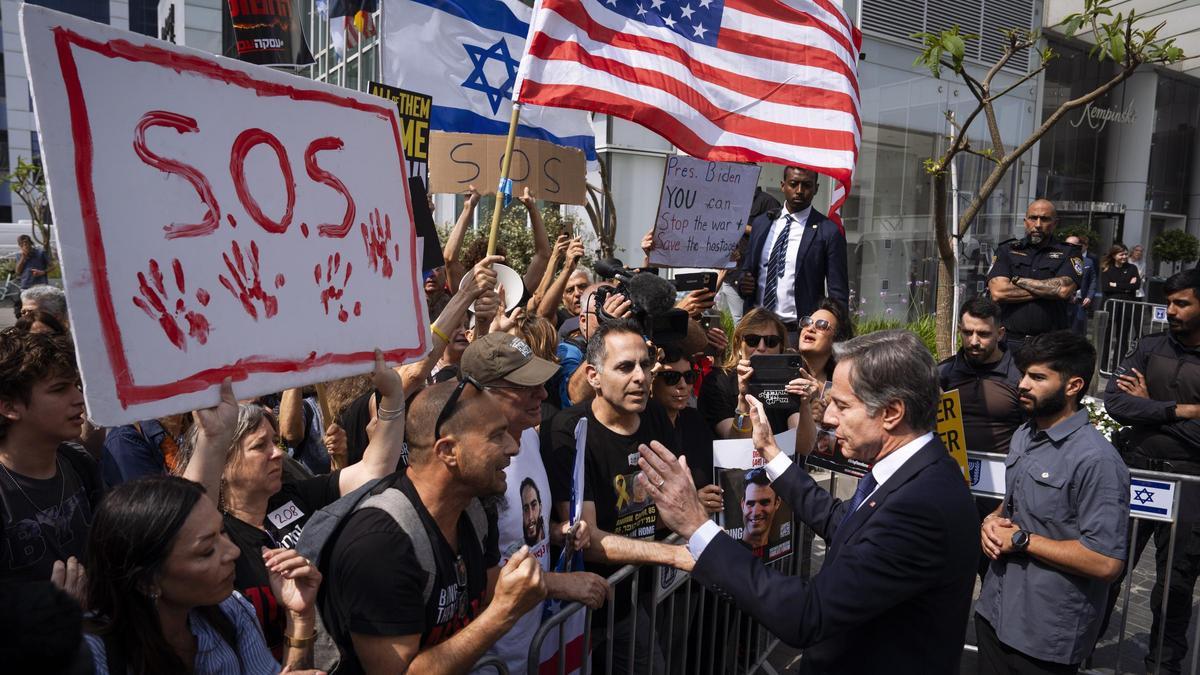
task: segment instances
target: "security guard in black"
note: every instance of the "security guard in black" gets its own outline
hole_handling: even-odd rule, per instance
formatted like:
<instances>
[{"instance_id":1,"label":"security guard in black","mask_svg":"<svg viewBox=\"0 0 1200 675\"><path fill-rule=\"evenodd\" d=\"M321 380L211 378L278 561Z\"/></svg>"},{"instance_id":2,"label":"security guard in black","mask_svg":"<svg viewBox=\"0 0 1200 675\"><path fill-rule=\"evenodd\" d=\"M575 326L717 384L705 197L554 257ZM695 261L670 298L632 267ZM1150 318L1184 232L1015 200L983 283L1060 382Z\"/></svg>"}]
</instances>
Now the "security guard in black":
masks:
<instances>
[{"instance_id":1,"label":"security guard in black","mask_svg":"<svg viewBox=\"0 0 1200 675\"><path fill-rule=\"evenodd\" d=\"M1071 307L1069 301L1079 286L1083 271L1083 264L1079 247L1057 242L1052 236L1057 219L1053 204L1045 200L1037 200L1029 206L1025 219L1026 237L1002 243L988 276L989 295L1002 307L1001 323L1005 327L1010 345L1023 343L1025 337L1070 327Z\"/></svg>"}]
</instances>

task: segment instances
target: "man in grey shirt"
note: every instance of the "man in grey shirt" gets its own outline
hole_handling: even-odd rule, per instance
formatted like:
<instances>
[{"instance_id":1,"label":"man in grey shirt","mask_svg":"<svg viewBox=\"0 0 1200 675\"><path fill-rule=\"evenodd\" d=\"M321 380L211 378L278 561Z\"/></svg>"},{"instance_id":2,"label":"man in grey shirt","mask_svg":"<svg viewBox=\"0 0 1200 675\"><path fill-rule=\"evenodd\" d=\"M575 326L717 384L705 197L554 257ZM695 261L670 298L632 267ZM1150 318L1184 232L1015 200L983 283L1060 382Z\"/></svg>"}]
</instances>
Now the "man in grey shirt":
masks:
<instances>
[{"instance_id":1,"label":"man in grey shirt","mask_svg":"<svg viewBox=\"0 0 1200 675\"><path fill-rule=\"evenodd\" d=\"M1075 673L1097 641L1110 583L1119 575L1126 557L1130 475L1116 449L1089 424L1087 412L1079 403L1093 371L1096 351L1085 338L1065 330L1043 334L1027 341L1015 360L1023 375L1019 387L1021 403L1030 420L1015 431L1006 462L1006 496L1000 507L983 521L980 540L985 554L993 561L975 607L980 673Z\"/></svg>"}]
</instances>

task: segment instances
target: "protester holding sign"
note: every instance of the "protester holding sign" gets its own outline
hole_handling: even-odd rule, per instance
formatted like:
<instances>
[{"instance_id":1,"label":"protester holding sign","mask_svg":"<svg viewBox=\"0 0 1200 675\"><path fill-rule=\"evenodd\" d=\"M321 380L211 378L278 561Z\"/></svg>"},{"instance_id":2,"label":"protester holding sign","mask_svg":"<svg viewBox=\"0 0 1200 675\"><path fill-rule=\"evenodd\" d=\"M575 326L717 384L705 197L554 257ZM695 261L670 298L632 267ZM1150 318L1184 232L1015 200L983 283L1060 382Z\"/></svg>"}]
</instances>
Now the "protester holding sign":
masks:
<instances>
[{"instance_id":1,"label":"protester holding sign","mask_svg":"<svg viewBox=\"0 0 1200 675\"><path fill-rule=\"evenodd\" d=\"M648 263L656 266L732 268L735 264L733 254L744 233L747 215L751 208L760 171L758 165L707 161L676 154L667 159L662 190L653 232L653 250L648 255Z\"/></svg>"},{"instance_id":2,"label":"protester holding sign","mask_svg":"<svg viewBox=\"0 0 1200 675\"><path fill-rule=\"evenodd\" d=\"M199 450L190 437L184 447L183 476L197 481L218 498L228 536L243 553L237 561L235 587L254 604L268 644L274 653L281 654L284 644L284 618L278 611L278 602L269 583L268 571L259 554L262 548L295 548L307 519L320 509L371 480L387 475L397 469L404 445L404 394L399 374L385 363L381 352L377 351L373 386L382 393L371 440L361 460L333 473L297 482L283 480L283 451L276 443L277 429L272 414L256 404L236 406L231 392L221 401L221 428L232 430L232 439L223 449L212 445ZM217 429L197 430L217 434Z\"/></svg>"},{"instance_id":3,"label":"protester holding sign","mask_svg":"<svg viewBox=\"0 0 1200 675\"><path fill-rule=\"evenodd\" d=\"M535 355L531 347L519 338L503 333L493 333L471 344L464 355L462 374L477 381L491 394L509 422L508 433L521 447L505 471L507 486L498 514L500 566L525 547L543 570L547 597L583 603L596 610L604 603L608 587L606 579L590 572L553 572L551 561L551 544L561 548L569 536L573 536L572 546L586 550L590 544L590 533L585 522L571 535L569 523L562 522L553 510L549 481L542 458L537 425L541 420L541 403L546 398L545 381L557 371L557 365ZM535 607L518 620L508 633L488 651L503 658L511 673L526 672L530 646L543 618L542 607ZM576 634L567 636L567 654L582 654L582 624ZM546 658L552 658L557 652L557 642L548 641ZM567 673L579 667L581 659L568 657Z\"/></svg>"}]
</instances>

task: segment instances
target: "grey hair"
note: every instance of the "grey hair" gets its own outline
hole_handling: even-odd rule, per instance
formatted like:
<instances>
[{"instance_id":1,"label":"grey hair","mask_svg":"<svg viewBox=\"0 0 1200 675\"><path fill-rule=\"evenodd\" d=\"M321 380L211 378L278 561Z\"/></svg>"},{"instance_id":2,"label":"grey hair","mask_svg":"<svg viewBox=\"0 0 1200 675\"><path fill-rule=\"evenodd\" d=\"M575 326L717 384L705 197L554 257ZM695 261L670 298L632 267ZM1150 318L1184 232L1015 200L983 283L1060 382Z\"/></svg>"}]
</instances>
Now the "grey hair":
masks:
<instances>
[{"instance_id":1,"label":"grey hair","mask_svg":"<svg viewBox=\"0 0 1200 675\"><path fill-rule=\"evenodd\" d=\"M847 364L851 367L850 380L854 393L865 405L869 414L874 416L886 405L894 401L901 401L905 407L905 422L915 431L931 431L935 425L940 392L935 361L929 351L916 335L906 330L887 330L868 334L834 345L835 356L839 365Z\"/></svg>"},{"instance_id":2,"label":"grey hair","mask_svg":"<svg viewBox=\"0 0 1200 675\"><path fill-rule=\"evenodd\" d=\"M21 297L22 304L27 301L36 303L39 308L65 320L67 316L67 305L64 291L56 287L45 284L40 284L21 291Z\"/></svg>"},{"instance_id":3,"label":"grey hair","mask_svg":"<svg viewBox=\"0 0 1200 675\"><path fill-rule=\"evenodd\" d=\"M231 442L225 453L224 464L227 469L230 464L235 451L246 436L258 428L264 418L268 420L274 429L276 423L273 414L262 406L255 404L239 404L237 421L234 427L234 434ZM198 425L193 425L189 430L180 446L179 459L176 470L177 475L182 475L194 454L200 430Z\"/></svg>"},{"instance_id":4,"label":"grey hair","mask_svg":"<svg viewBox=\"0 0 1200 675\"><path fill-rule=\"evenodd\" d=\"M591 272L588 268L581 266L577 266L571 273L568 278L578 275L583 275L589 284L593 283L593 276Z\"/></svg>"}]
</instances>

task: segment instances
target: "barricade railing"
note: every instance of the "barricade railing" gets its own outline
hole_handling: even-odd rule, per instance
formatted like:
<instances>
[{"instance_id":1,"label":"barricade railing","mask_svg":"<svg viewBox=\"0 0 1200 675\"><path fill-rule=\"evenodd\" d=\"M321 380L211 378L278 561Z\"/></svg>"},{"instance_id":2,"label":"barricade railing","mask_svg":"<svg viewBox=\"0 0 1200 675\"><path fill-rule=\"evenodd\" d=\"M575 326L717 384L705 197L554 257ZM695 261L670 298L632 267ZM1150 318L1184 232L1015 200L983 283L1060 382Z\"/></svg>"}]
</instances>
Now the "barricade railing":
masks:
<instances>
[{"instance_id":1,"label":"barricade railing","mask_svg":"<svg viewBox=\"0 0 1200 675\"><path fill-rule=\"evenodd\" d=\"M1153 527L1157 523L1169 524L1169 538L1167 544L1167 560L1172 561L1180 532L1180 498L1183 485L1190 484L1200 490L1200 476L1170 473L1131 468L1130 524L1126 568L1121 590L1114 606L1113 618L1119 608L1121 619L1117 635L1115 664L1102 664L1104 668L1112 667L1114 672L1120 674L1128 635L1129 613L1133 576L1133 546L1141 527ZM968 458L973 494L984 497L1003 498L1005 493L1004 470L1005 454L968 452ZM1162 584L1164 592L1159 614L1159 634L1155 644L1149 645L1149 655L1156 665L1152 672L1157 675L1164 647L1165 631L1173 565L1168 563ZM1192 627L1193 633L1189 657L1190 669L1183 672L1200 673L1200 620ZM974 652L974 645L965 645L964 649ZM1183 536L1190 536L1191 532L1183 532ZM1086 669L1081 672L1100 672Z\"/></svg>"},{"instance_id":2,"label":"barricade railing","mask_svg":"<svg viewBox=\"0 0 1200 675\"><path fill-rule=\"evenodd\" d=\"M624 618L630 638L621 642L627 668L617 669L614 662L616 612L608 610L602 646L592 656L599 657L604 675L644 674L636 668L635 650L650 650L640 655L651 664L646 673L713 675L751 675L762 670L773 672L767 662L780 640L730 601L719 597L712 591L692 581L689 574L668 567L652 566L648 575L639 574L645 566L627 565L611 575L606 601L609 608L615 607L619 594L627 594L631 605ZM528 655L528 672L532 675L539 673L542 647L548 639L558 643L557 655L553 663L553 673L566 674L566 623L583 611L585 619L583 645L592 645L592 627L594 611L579 603L569 603L546 620L532 639ZM765 564L787 575L807 574L810 567L815 536L798 521L792 531L792 553L788 556ZM587 675L594 671L591 659L584 659L581 673ZM647 593L643 576L648 576L655 586ZM671 536L666 543L683 543L678 536Z\"/></svg>"},{"instance_id":3,"label":"barricade railing","mask_svg":"<svg viewBox=\"0 0 1200 675\"><path fill-rule=\"evenodd\" d=\"M1134 350L1143 335L1167 329L1166 316L1166 305L1137 301L1109 299L1103 304L1103 310L1108 316L1107 329L1104 333L1101 343L1095 345L1099 355L1099 372L1106 377L1111 377L1126 355Z\"/></svg>"},{"instance_id":4,"label":"barricade railing","mask_svg":"<svg viewBox=\"0 0 1200 675\"><path fill-rule=\"evenodd\" d=\"M603 675L635 674L635 647L662 651L661 662L649 655L650 662L656 666L647 673L714 675L752 675L759 672L775 672L768 661L781 640L734 604L690 579L690 575L668 568L654 568L654 585L645 614L648 624L641 639L631 637L624 646L627 667L624 671L613 668L615 612L608 611L602 655ZM1131 492L1130 557L1126 565L1132 566L1132 547L1140 527L1169 522L1168 559L1172 558L1177 544L1181 485L1192 484L1200 488L1200 476L1130 469L1135 484ZM592 610L579 603L569 603L545 621L532 640L528 661L529 675L538 675L542 646L548 638L560 644L553 672L566 675L564 624L581 611L585 616L583 645L592 645ZM1003 499L1005 491L1003 454L968 452L973 495ZM792 555L766 564L787 575L808 579L815 573L816 536L797 519L792 532ZM642 604L647 601L640 586L643 566L627 565L610 576L606 606L613 608L619 593L628 593L632 623L628 633L638 637L637 623ZM1120 673L1128 635L1132 567L1127 570L1112 616L1120 615L1115 664L1102 664ZM1200 620L1194 625L1189 672L1200 673ZM840 481L858 482L854 477L829 472L827 490L837 496ZM1163 651L1165 632L1161 629L1155 644L1149 647L1156 664ZM1165 593L1160 610L1160 626L1164 626L1169 603ZM593 672L591 660L584 658L581 673L588 675ZM1170 588L1172 568L1169 564L1163 586ZM977 652L977 646L964 643L964 652ZM678 536L666 541L678 542ZM682 618L684 626L675 625Z\"/></svg>"}]
</instances>

